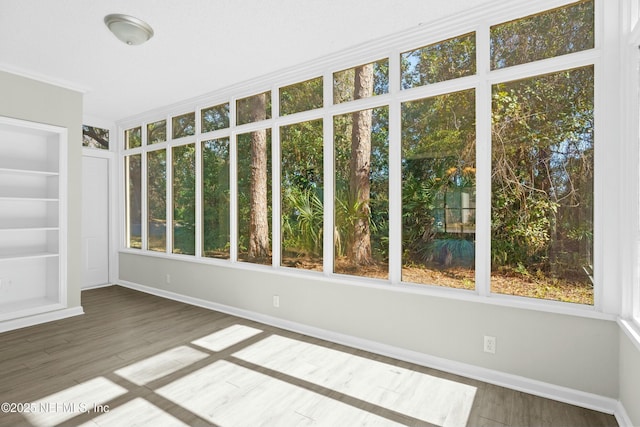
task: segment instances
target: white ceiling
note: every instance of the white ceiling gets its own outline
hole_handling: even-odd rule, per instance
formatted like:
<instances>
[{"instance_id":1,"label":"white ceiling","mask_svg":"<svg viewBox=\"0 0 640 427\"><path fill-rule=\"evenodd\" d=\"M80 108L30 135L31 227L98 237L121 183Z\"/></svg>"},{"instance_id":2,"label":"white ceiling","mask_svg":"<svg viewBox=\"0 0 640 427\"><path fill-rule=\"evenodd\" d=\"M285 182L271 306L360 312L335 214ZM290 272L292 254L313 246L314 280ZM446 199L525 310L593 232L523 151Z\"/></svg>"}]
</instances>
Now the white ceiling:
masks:
<instances>
[{"instance_id":1,"label":"white ceiling","mask_svg":"<svg viewBox=\"0 0 640 427\"><path fill-rule=\"evenodd\" d=\"M476 6L490 0L0 0L0 69L59 83L86 91L84 99L84 115L111 122L203 94L341 50ZM115 38L103 23L104 16L111 13L128 14L148 22L156 33L148 43L138 46L127 46Z\"/></svg>"}]
</instances>

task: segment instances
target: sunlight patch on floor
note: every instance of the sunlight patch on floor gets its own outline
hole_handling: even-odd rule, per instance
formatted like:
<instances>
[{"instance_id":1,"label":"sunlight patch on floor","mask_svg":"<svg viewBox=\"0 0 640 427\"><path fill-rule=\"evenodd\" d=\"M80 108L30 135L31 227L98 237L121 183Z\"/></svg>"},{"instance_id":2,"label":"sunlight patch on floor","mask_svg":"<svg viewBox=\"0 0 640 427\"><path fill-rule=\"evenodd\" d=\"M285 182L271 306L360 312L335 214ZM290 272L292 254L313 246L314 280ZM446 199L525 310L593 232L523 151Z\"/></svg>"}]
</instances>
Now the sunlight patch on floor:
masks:
<instances>
[{"instance_id":1,"label":"sunlight patch on floor","mask_svg":"<svg viewBox=\"0 0 640 427\"><path fill-rule=\"evenodd\" d=\"M132 382L137 385L144 385L184 368L202 359L208 357L208 354L197 350L187 346L179 346L127 366L115 371L116 374Z\"/></svg>"},{"instance_id":2,"label":"sunlight patch on floor","mask_svg":"<svg viewBox=\"0 0 640 427\"><path fill-rule=\"evenodd\" d=\"M276 335L272 335L233 354L235 357L368 402L443 427L466 426L476 392L476 387L463 384L336 350Z\"/></svg>"},{"instance_id":3,"label":"sunlight patch on floor","mask_svg":"<svg viewBox=\"0 0 640 427\"><path fill-rule=\"evenodd\" d=\"M142 398L136 398L131 401L93 419L86 423L80 425L79 427L97 427L146 426L179 427L186 427L187 425L159 408Z\"/></svg>"},{"instance_id":4,"label":"sunlight patch on floor","mask_svg":"<svg viewBox=\"0 0 640 427\"><path fill-rule=\"evenodd\" d=\"M166 405L177 405L209 422L222 427L269 425L399 426L393 413L445 427L461 427L466 425L476 392L475 387L319 345L277 335L271 335L234 353L231 361L223 359L204 365L206 358L216 359L215 355L184 345L154 355L116 370L115 374L139 386L147 386L156 380L178 372L200 361L202 368L192 367L189 373L157 389L151 388L156 397L167 399ZM56 425L88 412L94 417L82 426L158 425L185 426L184 422L144 398L132 395L122 403L109 407L113 399L127 394L129 390L103 377L99 377L51 395L32 403L33 407L43 409L24 415L34 427ZM196 340L192 344L211 351L221 351L264 331L242 325L234 325ZM262 368L257 370L233 362L233 357ZM277 378L259 371L263 368L278 372ZM374 413L369 404L392 411ZM316 385L326 389L313 391ZM350 402L345 395L358 400ZM105 410L96 409L101 404Z\"/></svg>"},{"instance_id":5,"label":"sunlight patch on floor","mask_svg":"<svg viewBox=\"0 0 640 427\"><path fill-rule=\"evenodd\" d=\"M256 426L260 425L279 426L329 425L338 426L353 426L357 425L376 426L397 426L402 425L392 421L325 396L235 364L222 360L209 365L157 390L157 394L183 407L210 422L223 427Z\"/></svg>"},{"instance_id":6,"label":"sunlight patch on floor","mask_svg":"<svg viewBox=\"0 0 640 427\"><path fill-rule=\"evenodd\" d=\"M262 330L243 325L233 325L226 328L199 339L191 342L195 345L216 352L221 351L244 340L263 332Z\"/></svg>"},{"instance_id":7,"label":"sunlight patch on floor","mask_svg":"<svg viewBox=\"0 0 640 427\"><path fill-rule=\"evenodd\" d=\"M44 427L56 425L82 414L92 410L98 405L102 405L111 400L128 392L128 390L103 377L98 377L85 382L45 397L37 401L32 402L29 407L30 411L23 414L34 427Z\"/></svg>"}]
</instances>

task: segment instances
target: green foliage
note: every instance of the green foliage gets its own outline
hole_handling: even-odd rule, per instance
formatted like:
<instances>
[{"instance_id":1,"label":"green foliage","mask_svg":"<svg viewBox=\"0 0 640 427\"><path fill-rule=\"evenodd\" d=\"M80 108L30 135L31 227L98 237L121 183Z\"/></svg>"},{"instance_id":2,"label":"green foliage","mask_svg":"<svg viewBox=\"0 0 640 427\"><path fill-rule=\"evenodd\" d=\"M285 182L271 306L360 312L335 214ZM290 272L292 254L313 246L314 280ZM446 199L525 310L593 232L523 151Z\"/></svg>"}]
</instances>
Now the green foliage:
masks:
<instances>
[{"instance_id":1,"label":"green foliage","mask_svg":"<svg viewBox=\"0 0 640 427\"><path fill-rule=\"evenodd\" d=\"M592 48L594 44L594 0L584 0L574 4L534 15L526 18L508 22L491 28L491 59L492 69L501 68L580 51Z\"/></svg>"},{"instance_id":2,"label":"green foliage","mask_svg":"<svg viewBox=\"0 0 640 427\"><path fill-rule=\"evenodd\" d=\"M142 180L141 173L141 164L142 154L134 154L125 157L125 165L127 188L127 207L128 219L126 217L128 234L128 247L142 249L142 213L141 209L142 199L141 184Z\"/></svg>"},{"instance_id":3,"label":"green foliage","mask_svg":"<svg viewBox=\"0 0 640 427\"><path fill-rule=\"evenodd\" d=\"M463 223L462 208L472 211L475 186L475 96L473 91L463 91L405 103L402 110L403 164L402 208L403 230L403 264L408 265L436 262L439 269L454 266L471 266L473 257L473 250L469 251L473 246L473 237L464 231L470 229L474 232L473 215L466 215ZM461 199L463 193L468 194L469 199L463 207ZM460 233L446 232L450 228L456 228ZM461 222L458 227L452 227L455 221Z\"/></svg>"},{"instance_id":4,"label":"green foliage","mask_svg":"<svg viewBox=\"0 0 640 427\"><path fill-rule=\"evenodd\" d=\"M584 274L584 266L592 265L593 169L593 67L585 67L512 82L495 85L493 91L492 160L493 164L492 187L493 202L492 217L492 257L494 268L517 269L519 265L541 272L549 277L559 277L589 282L588 276Z\"/></svg>"},{"instance_id":5,"label":"green foliage","mask_svg":"<svg viewBox=\"0 0 640 427\"><path fill-rule=\"evenodd\" d=\"M147 124L147 144L151 144L158 143L166 141L166 120L162 120L156 122Z\"/></svg>"},{"instance_id":6,"label":"green foliage","mask_svg":"<svg viewBox=\"0 0 640 427\"><path fill-rule=\"evenodd\" d=\"M369 204L371 200L363 201L358 200L359 198L355 197L346 189L336 189L335 208L335 233L338 233L334 236L335 254L338 256L346 256L345 249L351 246L353 239L353 231L356 225L359 220L364 220L369 222L370 231L372 235L376 235L379 231L377 225L373 220L372 215L364 212L362 208L364 204Z\"/></svg>"},{"instance_id":7,"label":"green foliage","mask_svg":"<svg viewBox=\"0 0 640 427\"><path fill-rule=\"evenodd\" d=\"M475 257L475 250L473 242L465 239L457 238L443 238L435 239L428 247L428 260L437 262L441 265L448 267L455 265L461 265L467 267L472 267Z\"/></svg>"},{"instance_id":8,"label":"green foliage","mask_svg":"<svg viewBox=\"0 0 640 427\"><path fill-rule=\"evenodd\" d=\"M339 115L334 117L335 178L334 211L335 224L334 235L335 256L339 257L346 256L354 235L354 227L359 219L366 219L369 224L372 256L376 262L383 262L388 259L389 235L389 154L388 131L388 107L372 109L371 152L369 181L370 189L368 204L369 214L362 212L364 201L358 202L356 196L350 192L349 186L352 128L353 118L352 114Z\"/></svg>"},{"instance_id":9,"label":"green foliage","mask_svg":"<svg viewBox=\"0 0 640 427\"><path fill-rule=\"evenodd\" d=\"M194 135L195 133L195 112L191 112L178 116L172 118L172 135L174 139Z\"/></svg>"},{"instance_id":10,"label":"green foliage","mask_svg":"<svg viewBox=\"0 0 640 427\"><path fill-rule=\"evenodd\" d=\"M280 115L282 116L299 112L320 108L323 106L323 77L316 78L289 86L280 88Z\"/></svg>"},{"instance_id":11,"label":"green foliage","mask_svg":"<svg viewBox=\"0 0 640 427\"><path fill-rule=\"evenodd\" d=\"M202 148L202 171L203 175L202 182L203 219L203 249L205 256L228 258L230 246L230 217L229 148L229 137L215 140L205 141Z\"/></svg>"},{"instance_id":12,"label":"green foliage","mask_svg":"<svg viewBox=\"0 0 640 427\"><path fill-rule=\"evenodd\" d=\"M201 111L202 133L209 132L220 129L229 128L229 102L204 109Z\"/></svg>"},{"instance_id":13,"label":"green foliage","mask_svg":"<svg viewBox=\"0 0 640 427\"><path fill-rule=\"evenodd\" d=\"M320 195L315 191L311 189L300 189L296 187L292 187L285 192L284 197L283 204L288 207L289 215L283 215L283 220L282 229L284 246L291 249L296 249L299 253L303 253L310 256L319 256L322 254L323 218L323 204Z\"/></svg>"},{"instance_id":14,"label":"green foliage","mask_svg":"<svg viewBox=\"0 0 640 427\"><path fill-rule=\"evenodd\" d=\"M411 255L420 253L422 247L434 238L433 226L435 219L432 213L434 206L434 198L438 184L435 179L423 180L415 179L405 179L403 187L402 201L403 211L403 231L402 235L404 252L410 258L421 258Z\"/></svg>"},{"instance_id":15,"label":"green foliage","mask_svg":"<svg viewBox=\"0 0 640 427\"><path fill-rule=\"evenodd\" d=\"M166 150L162 149L153 151L147 153L147 213L148 235L148 245L149 249L165 252L166 248Z\"/></svg>"},{"instance_id":16,"label":"green foliage","mask_svg":"<svg viewBox=\"0 0 640 427\"><path fill-rule=\"evenodd\" d=\"M475 74L476 64L476 51L475 34L471 33L423 47L412 51L401 54L402 86L405 89L448 80Z\"/></svg>"},{"instance_id":17,"label":"green foliage","mask_svg":"<svg viewBox=\"0 0 640 427\"><path fill-rule=\"evenodd\" d=\"M528 197L520 198L512 192L496 192L494 194L492 222L492 260L495 266L514 265L521 265L540 266L547 258L550 238L551 220L557 211L558 205L544 196L533 193Z\"/></svg>"},{"instance_id":18,"label":"green foliage","mask_svg":"<svg viewBox=\"0 0 640 427\"><path fill-rule=\"evenodd\" d=\"M142 143L142 131L140 126L135 128L129 129L124 131L125 139L125 149L128 149L140 147Z\"/></svg>"},{"instance_id":19,"label":"green foliage","mask_svg":"<svg viewBox=\"0 0 640 427\"><path fill-rule=\"evenodd\" d=\"M172 152L173 168L173 248L174 253L194 255L195 251L195 143L181 146L174 147Z\"/></svg>"},{"instance_id":20,"label":"green foliage","mask_svg":"<svg viewBox=\"0 0 640 427\"><path fill-rule=\"evenodd\" d=\"M322 257L323 207L322 199L323 179L323 144L322 119L308 122L299 123L281 128L281 178L282 198L281 213L283 258L304 256Z\"/></svg>"}]
</instances>

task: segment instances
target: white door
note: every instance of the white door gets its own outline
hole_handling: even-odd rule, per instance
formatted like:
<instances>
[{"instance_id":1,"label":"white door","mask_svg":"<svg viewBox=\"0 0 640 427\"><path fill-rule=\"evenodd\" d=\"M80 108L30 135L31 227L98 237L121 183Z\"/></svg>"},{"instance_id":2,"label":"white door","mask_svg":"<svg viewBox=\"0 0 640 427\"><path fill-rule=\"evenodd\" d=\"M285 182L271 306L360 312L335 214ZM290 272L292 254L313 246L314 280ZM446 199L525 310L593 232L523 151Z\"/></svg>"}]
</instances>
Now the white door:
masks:
<instances>
[{"instance_id":1,"label":"white door","mask_svg":"<svg viewBox=\"0 0 640 427\"><path fill-rule=\"evenodd\" d=\"M109 159L97 157L83 156L82 193L82 260L83 270L82 287L85 288L109 283Z\"/></svg>"}]
</instances>

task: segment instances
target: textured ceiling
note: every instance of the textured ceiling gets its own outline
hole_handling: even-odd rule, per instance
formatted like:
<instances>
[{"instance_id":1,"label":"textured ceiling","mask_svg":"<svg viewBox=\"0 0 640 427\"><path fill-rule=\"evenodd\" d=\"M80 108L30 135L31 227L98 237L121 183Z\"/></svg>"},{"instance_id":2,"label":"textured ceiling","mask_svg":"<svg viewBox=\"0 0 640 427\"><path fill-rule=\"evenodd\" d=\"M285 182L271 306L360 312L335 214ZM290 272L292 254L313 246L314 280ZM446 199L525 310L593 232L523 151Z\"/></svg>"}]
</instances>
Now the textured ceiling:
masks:
<instances>
[{"instance_id":1,"label":"textured ceiling","mask_svg":"<svg viewBox=\"0 0 640 427\"><path fill-rule=\"evenodd\" d=\"M85 116L113 121L206 93L297 64L458 12L489 0L32 0L0 0L0 69L59 83L86 91L84 102ZM128 46L117 40L107 29L103 22L104 16L111 13L129 14L148 22L156 33L148 43L138 46Z\"/></svg>"}]
</instances>

